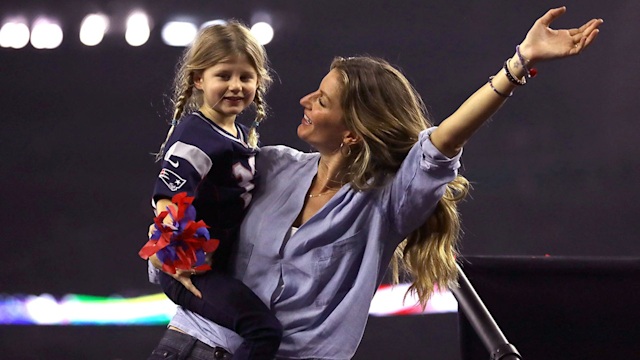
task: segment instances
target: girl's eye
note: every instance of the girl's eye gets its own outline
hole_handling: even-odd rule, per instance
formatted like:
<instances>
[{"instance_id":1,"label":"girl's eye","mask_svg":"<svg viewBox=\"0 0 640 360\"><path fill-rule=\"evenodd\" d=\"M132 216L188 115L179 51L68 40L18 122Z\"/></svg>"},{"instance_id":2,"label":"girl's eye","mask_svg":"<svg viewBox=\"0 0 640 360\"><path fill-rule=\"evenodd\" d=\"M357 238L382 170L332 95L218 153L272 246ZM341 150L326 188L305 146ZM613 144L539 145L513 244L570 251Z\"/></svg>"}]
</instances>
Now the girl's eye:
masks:
<instances>
[{"instance_id":1,"label":"girl's eye","mask_svg":"<svg viewBox=\"0 0 640 360\"><path fill-rule=\"evenodd\" d=\"M318 97L318 103L321 104L319 105L323 107L325 106L322 100L322 98Z\"/></svg>"}]
</instances>

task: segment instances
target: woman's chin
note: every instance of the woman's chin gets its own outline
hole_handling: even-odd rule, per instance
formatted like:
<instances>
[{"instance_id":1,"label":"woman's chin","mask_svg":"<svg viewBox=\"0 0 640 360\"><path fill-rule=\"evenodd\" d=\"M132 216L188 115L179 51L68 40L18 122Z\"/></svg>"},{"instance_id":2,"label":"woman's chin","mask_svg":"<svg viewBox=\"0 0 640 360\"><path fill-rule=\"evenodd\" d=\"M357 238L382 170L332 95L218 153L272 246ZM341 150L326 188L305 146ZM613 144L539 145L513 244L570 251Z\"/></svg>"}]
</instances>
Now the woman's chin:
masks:
<instances>
[{"instance_id":1,"label":"woman's chin","mask_svg":"<svg viewBox=\"0 0 640 360\"><path fill-rule=\"evenodd\" d=\"M306 125L300 124L297 128L297 136L302 140L306 141L305 126Z\"/></svg>"}]
</instances>

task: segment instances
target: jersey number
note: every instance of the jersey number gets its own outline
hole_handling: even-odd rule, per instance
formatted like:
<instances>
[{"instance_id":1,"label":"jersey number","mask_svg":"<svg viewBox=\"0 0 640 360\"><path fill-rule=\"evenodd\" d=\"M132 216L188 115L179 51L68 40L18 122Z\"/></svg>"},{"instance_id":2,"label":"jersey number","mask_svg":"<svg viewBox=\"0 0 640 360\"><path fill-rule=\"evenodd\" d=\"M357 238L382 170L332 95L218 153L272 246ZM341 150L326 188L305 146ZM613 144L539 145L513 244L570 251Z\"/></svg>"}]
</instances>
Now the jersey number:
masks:
<instances>
[{"instance_id":1,"label":"jersey number","mask_svg":"<svg viewBox=\"0 0 640 360\"><path fill-rule=\"evenodd\" d=\"M251 156L248 160L250 168L249 170L240 163L233 164L232 171L234 176L238 181L239 186L244 189L244 193L241 194L241 198L243 199L244 203L244 209L248 206L252 198L250 191L254 189L255 185L252 181L254 177L255 169L255 157Z\"/></svg>"}]
</instances>

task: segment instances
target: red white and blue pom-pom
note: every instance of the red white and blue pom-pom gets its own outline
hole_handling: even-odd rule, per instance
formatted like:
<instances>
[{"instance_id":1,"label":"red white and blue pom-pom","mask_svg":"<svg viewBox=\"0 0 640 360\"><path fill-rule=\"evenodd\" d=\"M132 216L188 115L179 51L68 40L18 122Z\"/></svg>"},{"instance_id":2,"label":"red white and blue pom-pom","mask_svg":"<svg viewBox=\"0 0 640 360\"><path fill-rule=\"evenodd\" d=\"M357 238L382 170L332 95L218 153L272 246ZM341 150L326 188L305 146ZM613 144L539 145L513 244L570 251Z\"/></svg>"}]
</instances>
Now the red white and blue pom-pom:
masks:
<instances>
[{"instance_id":1,"label":"red white and blue pom-pom","mask_svg":"<svg viewBox=\"0 0 640 360\"><path fill-rule=\"evenodd\" d=\"M208 227L202 220L195 222L196 211L192 204L194 198L187 196L186 191L177 194L172 198L172 202L177 205L177 210L170 207L154 218L154 230L149 240L139 251L139 255L145 260L155 254L162 263L164 272L175 274L177 269L186 270L194 269L198 271L211 270L210 266L206 263L205 254L214 252L219 244L219 239L210 239ZM164 220L168 215L172 220L172 225L164 224Z\"/></svg>"}]
</instances>

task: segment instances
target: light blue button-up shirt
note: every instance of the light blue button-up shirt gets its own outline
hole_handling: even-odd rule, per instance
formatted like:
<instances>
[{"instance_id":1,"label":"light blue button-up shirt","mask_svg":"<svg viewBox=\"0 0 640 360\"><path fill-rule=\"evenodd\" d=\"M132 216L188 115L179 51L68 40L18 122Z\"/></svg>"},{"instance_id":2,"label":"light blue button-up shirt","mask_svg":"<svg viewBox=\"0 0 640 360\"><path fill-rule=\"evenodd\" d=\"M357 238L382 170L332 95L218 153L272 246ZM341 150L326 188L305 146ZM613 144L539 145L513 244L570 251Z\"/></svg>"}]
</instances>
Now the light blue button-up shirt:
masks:
<instances>
[{"instance_id":1,"label":"light blue button-up shirt","mask_svg":"<svg viewBox=\"0 0 640 360\"><path fill-rule=\"evenodd\" d=\"M429 136L435 127L422 132L395 177L384 188L357 193L348 185L343 186L326 205L291 235L291 226L301 211L309 188L316 173L319 159L319 153L305 153L283 146L263 147L257 157L258 188L241 228L234 267L234 276L240 279L270 306L284 327L284 335L278 354L278 359L350 359L354 354L364 332L371 300L384 275L396 247L408 234L426 221L444 192L446 184L456 177L461 153L450 159L439 152L430 141ZM180 307L170 323L211 346L221 346L232 351L243 341L238 335Z\"/></svg>"}]
</instances>

